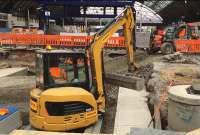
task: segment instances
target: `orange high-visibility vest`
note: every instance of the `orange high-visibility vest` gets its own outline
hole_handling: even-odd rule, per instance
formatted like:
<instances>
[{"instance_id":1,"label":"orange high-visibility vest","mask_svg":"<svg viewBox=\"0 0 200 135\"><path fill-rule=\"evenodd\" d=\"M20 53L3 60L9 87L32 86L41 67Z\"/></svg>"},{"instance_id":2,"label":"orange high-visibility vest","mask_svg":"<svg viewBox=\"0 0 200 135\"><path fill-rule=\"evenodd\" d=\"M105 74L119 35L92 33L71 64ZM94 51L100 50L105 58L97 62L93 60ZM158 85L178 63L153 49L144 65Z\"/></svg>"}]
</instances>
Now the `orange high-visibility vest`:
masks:
<instances>
[{"instance_id":1,"label":"orange high-visibility vest","mask_svg":"<svg viewBox=\"0 0 200 135\"><path fill-rule=\"evenodd\" d=\"M56 67L52 67L48 70L50 70L50 75L55 79L61 79L66 80L67 78L67 76L64 69L62 68Z\"/></svg>"},{"instance_id":2,"label":"orange high-visibility vest","mask_svg":"<svg viewBox=\"0 0 200 135\"><path fill-rule=\"evenodd\" d=\"M179 37L184 37L186 34L186 29L184 29L179 32Z\"/></svg>"}]
</instances>

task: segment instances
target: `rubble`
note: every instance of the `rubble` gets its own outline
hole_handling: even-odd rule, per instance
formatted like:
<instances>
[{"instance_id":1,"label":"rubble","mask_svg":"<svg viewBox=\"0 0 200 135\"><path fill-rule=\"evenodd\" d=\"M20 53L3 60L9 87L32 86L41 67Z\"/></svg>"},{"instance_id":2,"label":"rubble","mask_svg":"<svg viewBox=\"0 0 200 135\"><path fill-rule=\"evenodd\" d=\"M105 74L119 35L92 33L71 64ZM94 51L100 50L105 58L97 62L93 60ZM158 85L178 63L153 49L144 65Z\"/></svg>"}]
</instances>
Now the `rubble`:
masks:
<instances>
[{"instance_id":1,"label":"rubble","mask_svg":"<svg viewBox=\"0 0 200 135\"><path fill-rule=\"evenodd\" d=\"M200 83L200 70L199 65L200 57L197 55L187 55L180 53L176 53L172 55L168 55L162 56L161 55L149 56L141 52L136 57L137 64L139 64L138 69L131 75L145 79L146 90L149 92L148 99L151 109L159 102L160 97L167 86L169 80L174 80L175 85L182 84ZM18 77L10 77L0 78L0 86L1 92L0 97L1 99L0 104L17 106L22 112L23 120L24 123L28 124L28 107L29 93L31 89L35 87L35 76L20 76ZM104 115L105 119L103 122L102 133L113 133L113 129L114 125L118 93L118 87L113 85L106 84L106 97L108 102L106 104L106 112ZM111 72L122 73L127 72L127 60L126 56L113 57L113 58L106 55L104 59L105 59L104 64L106 72ZM16 67L20 67L22 66L35 68L34 65L34 61L21 61L19 60L15 62L10 56L10 60L0 60L0 68L4 68L9 66ZM161 108L161 112L162 128L167 130L167 109L168 99L166 98ZM8 91L6 94L5 90ZM3 83L6 81L8 83Z\"/></svg>"},{"instance_id":2,"label":"rubble","mask_svg":"<svg viewBox=\"0 0 200 135\"><path fill-rule=\"evenodd\" d=\"M189 64L199 64L200 62L199 58L198 60L197 57L193 57L193 56L189 54L185 54L178 52L176 52L176 53L163 56L163 60L166 62L172 63L176 63Z\"/></svg>"},{"instance_id":3,"label":"rubble","mask_svg":"<svg viewBox=\"0 0 200 135\"><path fill-rule=\"evenodd\" d=\"M106 110L104 115L103 124L101 131L101 133L110 134L112 134L114 129L115 118L116 114L117 104L118 97L119 87L114 85L106 84L106 90L105 88L106 92L105 91L106 95Z\"/></svg>"},{"instance_id":4,"label":"rubble","mask_svg":"<svg viewBox=\"0 0 200 135\"><path fill-rule=\"evenodd\" d=\"M145 84L147 84L147 80L148 81L150 77L153 72L153 64L146 64L148 65L144 65L138 68L133 74L133 76L140 77L138 78L143 78L145 80Z\"/></svg>"},{"instance_id":5,"label":"rubble","mask_svg":"<svg viewBox=\"0 0 200 135\"><path fill-rule=\"evenodd\" d=\"M189 84L196 83L200 83L199 73L199 69L198 65L192 64L183 64L165 63L161 63L155 62L153 67L153 72L147 84L147 91L150 92L149 97L149 102L152 107L157 104L158 104L160 98L163 93L163 92L169 84L168 82L172 80L174 80L174 84L172 85ZM164 102L161 108L161 117L163 129L166 129L167 127L167 112L168 98L166 97Z\"/></svg>"}]
</instances>

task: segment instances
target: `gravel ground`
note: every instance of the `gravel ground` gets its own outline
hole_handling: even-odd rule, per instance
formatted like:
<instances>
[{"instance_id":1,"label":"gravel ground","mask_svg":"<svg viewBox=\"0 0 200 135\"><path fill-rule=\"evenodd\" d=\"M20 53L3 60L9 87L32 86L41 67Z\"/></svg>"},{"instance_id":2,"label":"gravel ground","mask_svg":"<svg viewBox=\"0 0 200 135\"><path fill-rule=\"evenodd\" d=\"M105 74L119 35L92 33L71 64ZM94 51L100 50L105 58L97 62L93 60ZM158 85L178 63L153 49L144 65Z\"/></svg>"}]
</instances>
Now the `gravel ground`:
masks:
<instances>
[{"instance_id":1,"label":"gravel ground","mask_svg":"<svg viewBox=\"0 0 200 135\"><path fill-rule=\"evenodd\" d=\"M149 98L151 104L158 100L159 96L163 90L166 86L167 79L176 77L175 78L180 81L181 76L185 77L189 79L193 78L196 73L189 71L190 67L183 73L182 70L184 69L179 69L182 74L179 73L174 76L173 69L169 68L167 70L165 69L159 72L154 70L153 62L161 62L165 61L160 54L153 55L149 55L139 50L136 55L136 62L139 69L132 74L135 76L140 77L145 79L147 87L147 90L151 93ZM27 124L28 118L28 108L29 92L35 85L35 77L30 77L8 78L3 78L3 80L0 79L0 104L8 105L13 105L18 106L23 113L23 120L25 124ZM106 107L106 112L104 116L104 124L102 128L102 133L112 133L113 131L115 114L116 110L118 93L118 87L106 85L107 100ZM106 72L120 72L124 71L128 69L127 62L127 57L120 54L120 56L114 55L114 57L110 57L106 54L104 58L104 64ZM31 67L34 71L34 59L33 55L26 55L22 58L17 58L17 62L13 56L8 59L0 59L0 68L11 67ZM190 61L186 59L188 58L198 60L200 57L199 55L192 55L191 57L187 55L184 57L185 61ZM168 111L163 111L164 117L167 115L166 112ZM168 62L173 63L173 60L167 61ZM25 86L20 88L20 87L21 84ZM191 75L187 73L194 73ZM177 65L180 67L180 64ZM154 98L157 97L157 99Z\"/></svg>"},{"instance_id":2,"label":"gravel ground","mask_svg":"<svg viewBox=\"0 0 200 135\"><path fill-rule=\"evenodd\" d=\"M120 89L116 86L110 85L106 85L108 89L106 89L107 97L106 112L104 116L103 126L102 129L102 133L108 134L112 134L113 132L115 119L117 103L118 93L118 89ZM133 74L133 76L136 76L144 79L148 81L150 76L151 76L153 67L151 63L152 61L152 59L160 59L160 56L158 56L146 57L149 56L145 53L141 51L138 51L136 57L137 65L139 68ZM127 64L127 56L125 55L126 56L122 56L111 58L107 58L104 60L105 64L105 68L106 72L110 72L114 73L115 72L119 72L124 73L122 72L127 72L128 67Z\"/></svg>"},{"instance_id":3,"label":"gravel ground","mask_svg":"<svg viewBox=\"0 0 200 135\"><path fill-rule=\"evenodd\" d=\"M23 52L25 51L20 52L20 51L13 52L11 51L8 57L9 58L4 59L6 58L0 57L0 69L2 68L17 67L27 67L31 70L29 71L34 71L35 65L35 53L33 51Z\"/></svg>"},{"instance_id":4,"label":"gravel ground","mask_svg":"<svg viewBox=\"0 0 200 135\"><path fill-rule=\"evenodd\" d=\"M35 86L35 77L33 76L17 76L13 77L4 77L0 78L0 104L4 106L9 106L7 105L16 106L21 111L22 119L24 125L26 125L29 123L28 120L28 113L29 107L28 109L29 103L29 98L30 90L32 90Z\"/></svg>"},{"instance_id":5,"label":"gravel ground","mask_svg":"<svg viewBox=\"0 0 200 135\"><path fill-rule=\"evenodd\" d=\"M187 84L189 85L193 83L200 83L199 73L199 69L198 65L190 64L178 64L172 63L174 64L168 63L154 63L154 66L153 73L150 78L148 82L147 87L148 92L150 92L149 99L150 106L153 107L153 105L158 104L160 98L163 93L163 92L169 84L168 82L172 80L174 81L173 85L182 85ZM168 110L167 111L168 103L168 97L165 97L164 103L162 105L160 113L161 116L162 126L163 129L166 129L168 124L167 120Z\"/></svg>"},{"instance_id":6,"label":"gravel ground","mask_svg":"<svg viewBox=\"0 0 200 135\"><path fill-rule=\"evenodd\" d=\"M30 77L18 77L4 78L0 79L0 85L1 93L0 91L1 99L0 104L7 105L13 105L18 107L22 112L22 116L24 124L28 124L28 109L29 93L32 88L34 88L35 84L35 79L36 78L28 76ZM115 116L116 108L117 104L118 90L118 86L114 86L106 85L107 100L106 107L106 113L104 114L104 118L105 118L103 122L102 132L105 133L111 133L113 132ZM106 54L104 58L105 66L105 71L108 72L116 72L123 71L128 69L127 62L127 57L125 56L120 55L119 57L115 56L116 57L110 57ZM30 54L29 57L24 57L20 59L20 58L14 55L9 57L9 59L1 59L0 62L0 68L11 67L29 67L33 69L34 69L34 59L33 57L32 59ZM144 65L150 63L151 59L150 60L144 52L139 52L136 58L139 64L140 65ZM140 70L135 73L136 75L140 76L140 72L145 77L146 73L144 73L144 69L148 72L147 70L151 67L150 65L147 69L142 67L141 66ZM140 62L143 61L145 62Z\"/></svg>"}]
</instances>

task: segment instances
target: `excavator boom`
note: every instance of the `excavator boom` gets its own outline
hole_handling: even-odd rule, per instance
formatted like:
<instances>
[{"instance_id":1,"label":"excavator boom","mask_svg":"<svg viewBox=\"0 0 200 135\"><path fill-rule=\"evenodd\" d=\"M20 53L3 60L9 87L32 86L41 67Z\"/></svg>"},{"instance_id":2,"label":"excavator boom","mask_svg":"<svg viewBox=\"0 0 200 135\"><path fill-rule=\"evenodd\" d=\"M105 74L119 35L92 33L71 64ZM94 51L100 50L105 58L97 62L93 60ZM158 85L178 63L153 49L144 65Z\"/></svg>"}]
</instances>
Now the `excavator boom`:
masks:
<instances>
[{"instance_id":1,"label":"excavator boom","mask_svg":"<svg viewBox=\"0 0 200 135\"><path fill-rule=\"evenodd\" d=\"M97 89L98 93L98 97L97 102L99 111L103 111L105 106L105 99L103 91L103 74L102 55L102 51L104 47L105 44L110 37L122 27L124 28L125 43L127 51L128 61L129 70L131 71L135 70L136 66L135 65L135 61L133 45L133 36L135 24L134 14L132 9L131 7L127 7L120 15L116 17L108 24L105 27L95 34L93 43L92 43L90 51L92 57L91 64L94 67L90 68L92 69L93 77L93 84Z\"/></svg>"}]
</instances>

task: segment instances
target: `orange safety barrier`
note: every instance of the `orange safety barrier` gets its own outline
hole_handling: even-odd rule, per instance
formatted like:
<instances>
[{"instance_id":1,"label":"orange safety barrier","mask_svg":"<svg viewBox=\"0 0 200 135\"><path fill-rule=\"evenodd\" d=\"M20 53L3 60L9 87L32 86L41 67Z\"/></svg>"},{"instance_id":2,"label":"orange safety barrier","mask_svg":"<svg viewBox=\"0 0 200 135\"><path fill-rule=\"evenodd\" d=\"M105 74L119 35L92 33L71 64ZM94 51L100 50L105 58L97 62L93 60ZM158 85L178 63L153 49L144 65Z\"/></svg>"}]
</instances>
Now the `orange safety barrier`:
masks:
<instances>
[{"instance_id":1,"label":"orange safety barrier","mask_svg":"<svg viewBox=\"0 0 200 135\"><path fill-rule=\"evenodd\" d=\"M179 39L181 40L177 40L175 41L176 47L176 51L180 52L184 52L199 53L200 51L200 39L194 40L187 40Z\"/></svg>"},{"instance_id":2,"label":"orange safety barrier","mask_svg":"<svg viewBox=\"0 0 200 135\"><path fill-rule=\"evenodd\" d=\"M39 46L44 46L48 45L57 46L76 47L85 47L89 45L92 41L93 36L69 36L51 35L46 35L28 34L0 34L0 41L1 45L23 45L28 46L26 45ZM106 48L111 48L115 47L124 48L125 46L125 41L124 37L111 37L105 45Z\"/></svg>"}]
</instances>

